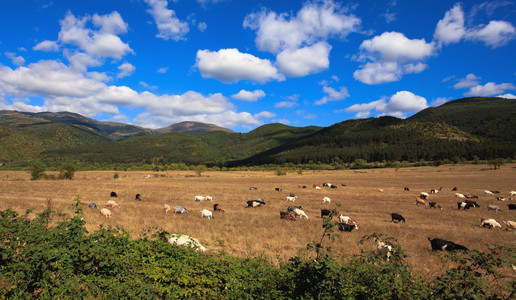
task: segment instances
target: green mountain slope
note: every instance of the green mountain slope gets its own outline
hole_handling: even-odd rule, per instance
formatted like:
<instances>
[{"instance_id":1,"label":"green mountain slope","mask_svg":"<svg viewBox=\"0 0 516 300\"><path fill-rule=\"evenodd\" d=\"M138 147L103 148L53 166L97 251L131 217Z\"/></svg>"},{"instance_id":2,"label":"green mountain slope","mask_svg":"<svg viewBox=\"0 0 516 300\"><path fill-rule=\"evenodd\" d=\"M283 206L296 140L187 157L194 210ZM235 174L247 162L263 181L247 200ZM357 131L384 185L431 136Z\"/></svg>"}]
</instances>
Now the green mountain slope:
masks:
<instances>
[{"instance_id":1,"label":"green mountain slope","mask_svg":"<svg viewBox=\"0 0 516 300\"><path fill-rule=\"evenodd\" d=\"M471 134L484 138L492 139L498 141L514 141L516 138L516 100L491 97L476 97L472 98L464 98L448 102L438 107L428 108L406 119L410 121L427 122L444 122Z\"/></svg>"}]
</instances>

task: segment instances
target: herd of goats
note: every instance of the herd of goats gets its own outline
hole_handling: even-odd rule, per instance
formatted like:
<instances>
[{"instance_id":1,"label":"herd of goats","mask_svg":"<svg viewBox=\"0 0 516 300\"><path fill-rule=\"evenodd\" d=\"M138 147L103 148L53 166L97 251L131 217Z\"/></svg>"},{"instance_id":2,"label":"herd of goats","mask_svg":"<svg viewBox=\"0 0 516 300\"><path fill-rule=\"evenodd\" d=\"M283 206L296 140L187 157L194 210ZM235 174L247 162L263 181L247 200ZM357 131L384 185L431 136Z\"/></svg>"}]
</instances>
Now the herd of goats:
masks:
<instances>
[{"instance_id":1,"label":"herd of goats","mask_svg":"<svg viewBox=\"0 0 516 300\"><path fill-rule=\"evenodd\" d=\"M160 237L172 244L189 246L204 252L206 248L200 244L198 240L187 235L179 234L170 234L167 232L161 232ZM467 247L453 242L437 238L432 239L428 237L433 251L445 251L468 250ZM451 190L456 192L454 196L460 199L457 203L458 209L466 210L480 207L478 203L474 200L479 198L475 195L458 193L456 187ZM295 221L298 217L308 219L307 215L303 210L303 206L288 206L286 211L280 211L280 218L286 220ZM429 201L431 194L439 193L442 188L430 190L430 193L422 192L416 200L416 205L428 206L429 208L442 209L441 205L434 201ZM347 232L358 230L358 224L353 218L341 214L337 217L339 230ZM105 208L101 208L93 202L89 203L88 207L100 209L100 213L106 217L111 217L112 213L107 207L115 208L120 207L115 200L108 200ZM383 241L376 240L377 253L386 257L388 261L390 259L393 247ZM214 219L213 212L226 212L219 204L213 204L213 211L204 208L201 212L202 218ZM495 228L502 229L502 225L494 219L490 219L480 218L480 227ZM164 204L163 211L167 213L173 210L175 214L184 214L189 212L184 206L174 206L171 208L168 204ZM484 190L485 194L495 196L498 201L512 201L512 196L516 196L516 191L511 191L508 197L496 197L499 191ZM247 201L246 208L255 208L266 204L263 198L256 199ZM401 214L395 213L391 213L391 222L398 223L407 221ZM213 201L215 197L209 196L194 196L194 202ZM505 230L516 229L516 221L504 221L506 226ZM321 209L321 218L331 217L333 212L328 209ZM502 211L497 205L491 204L487 204L487 210ZM293 202L298 198L292 193L286 197L286 202ZM336 186L330 183L323 183L322 187L337 188ZM507 204L509 210L516 210L516 204ZM332 200L328 197L323 197L323 203L330 203ZM135 200L141 201L141 194L135 194ZM314 189L321 189L321 185L313 184ZM116 192L111 192L110 197L117 198ZM249 187L250 190L257 190L257 187ZM306 185L299 185L300 188L306 188ZM275 188L276 191L282 191L282 188ZM404 190L409 192L409 188L405 187ZM384 192L380 188L378 192Z\"/></svg>"}]
</instances>

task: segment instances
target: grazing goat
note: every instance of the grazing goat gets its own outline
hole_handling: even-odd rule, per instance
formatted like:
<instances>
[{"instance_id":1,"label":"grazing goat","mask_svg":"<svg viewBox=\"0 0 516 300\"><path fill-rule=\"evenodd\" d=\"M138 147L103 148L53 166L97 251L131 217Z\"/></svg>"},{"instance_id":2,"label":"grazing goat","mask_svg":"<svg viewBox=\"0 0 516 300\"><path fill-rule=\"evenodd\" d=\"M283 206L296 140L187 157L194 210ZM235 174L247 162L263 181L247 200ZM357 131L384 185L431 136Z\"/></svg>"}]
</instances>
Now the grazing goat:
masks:
<instances>
[{"instance_id":1,"label":"grazing goat","mask_svg":"<svg viewBox=\"0 0 516 300\"><path fill-rule=\"evenodd\" d=\"M443 208L436 202L429 202L429 207L432 208L438 208L442 210Z\"/></svg>"},{"instance_id":2,"label":"grazing goat","mask_svg":"<svg viewBox=\"0 0 516 300\"><path fill-rule=\"evenodd\" d=\"M457 202L458 208L459 211L462 207L463 210L469 210L469 208L474 207L476 207L468 203L464 202Z\"/></svg>"},{"instance_id":3,"label":"grazing goat","mask_svg":"<svg viewBox=\"0 0 516 300\"><path fill-rule=\"evenodd\" d=\"M165 213L168 213L170 210L171 209L169 205L168 204L164 204L164 205L163 209Z\"/></svg>"},{"instance_id":4,"label":"grazing goat","mask_svg":"<svg viewBox=\"0 0 516 300\"><path fill-rule=\"evenodd\" d=\"M282 191L282 188L276 187L275 190L278 191Z\"/></svg>"},{"instance_id":5,"label":"grazing goat","mask_svg":"<svg viewBox=\"0 0 516 300\"><path fill-rule=\"evenodd\" d=\"M266 204L264 200L260 198L255 199L257 200L253 200L247 201L247 206L246 206L247 208L251 207L255 207L259 206L264 205Z\"/></svg>"},{"instance_id":6,"label":"grazing goat","mask_svg":"<svg viewBox=\"0 0 516 300\"><path fill-rule=\"evenodd\" d=\"M303 217L307 219L308 219L308 217L304 211L300 209L297 208L293 210L294 215L297 217L297 216L301 216L302 219Z\"/></svg>"},{"instance_id":7,"label":"grazing goat","mask_svg":"<svg viewBox=\"0 0 516 300\"><path fill-rule=\"evenodd\" d=\"M406 222L405 218L401 215L396 213L391 213L391 222L398 221L395 223L400 223L401 221Z\"/></svg>"},{"instance_id":8,"label":"grazing goat","mask_svg":"<svg viewBox=\"0 0 516 300\"><path fill-rule=\"evenodd\" d=\"M289 213L294 211L294 209L298 209L303 210L303 206L289 206L288 205L287 210Z\"/></svg>"},{"instance_id":9,"label":"grazing goat","mask_svg":"<svg viewBox=\"0 0 516 300\"><path fill-rule=\"evenodd\" d=\"M421 192L419 198L424 200L428 200L429 196L429 194L425 192Z\"/></svg>"},{"instance_id":10,"label":"grazing goat","mask_svg":"<svg viewBox=\"0 0 516 300\"><path fill-rule=\"evenodd\" d=\"M494 193L493 192L488 190L484 190L484 193L490 195L494 195Z\"/></svg>"},{"instance_id":11,"label":"grazing goat","mask_svg":"<svg viewBox=\"0 0 516 300\"><path fill-rule=\"evenodd\" d=\"M510 229L515 229L516 231L516 222L512 221L503 221L506 225L506 229L504 230L508 231Z\"/></svg>"},{"instance_id":12,"label":"grazing goat","mask_svg":"<svg viewBox=\"0 0 516 300\"><path fill-rule=\"evenodd\" d=\"M323 203L330 203L331 201L332 200L328 197L324 197L323 199Z\"/></svg>"},{"instance_id":13,"label":"grazing goat","mask_svg":"<svg viewBox=\"0 0 516 300\"><path fill-rule=\"evenodd\" d=\"M392 246L387 244L386 243L381 241L377 241L376 243L377 249L377 253L380 255L385 256L387 257L387 261L389 261L391 256L392 256Z\"/></svg>"},{"instance_id":14,"label":"grazing goat","mask_svg":"<svg viewBox=\"0 0 516 300\"><path fill-rule=\"evenodd\" d=\"M253 186L249 187L249 190L256 190L259 188L255 187L251 187Z\"/></svg>"},{"instance_id":15,"label":"grazing goat","mask_svg":"<svg viewBox=\"0 0 516 300\"><path fill-rule=\"evenodd\" d=\"M339 223L346 224L352 224L356 225L358 223L355 220L348 216L345 216L341 214L339 217Z\"/></svg>"},{"instance_id":16,"label":"grazing goat","mask_svg":"<svg viewBox=\"0 0 516 300\"><path fill-rule=\"evenodd\" d=\"M506 201L506 198L504 197L496 197L497 200L502 201Z\"/></svg>"},{"instance_id":17,"label":"grazing goat","mask_svg":"<svg viewBox=\"0 0 516 300\"><path fill-rule=\"evenodd\" d=\"M319 187L321 186L318 184L313 184L313 186L314 188Z\"/></svg>"},{"instance_id":18,"label":"grazing goat","mask_svg":"<svg viewBox=\"0 0 516 300\"><path fill-rule=\"evenodd\" d=\"M214 204L214 212L225 212L225 210L218 204Z\"/></svg>"},{"instance_id":19,"label":"grazing goat","mask_svg":"<svg viewBox=\"0 0 516 300\"><path fill-rule=\"evenodd\" d=\"M293 216L288 212L281 212L280 210L280 219L290 220L292 221L296 221L295 217Z\"/></svg>"},{"instance_id":20,"label":"grazing goat","mask_svg":"<svg viewBox=\"0 0 516 300\"><path fill-rule=\"evenodd\" d=\"M452 188L452 191L457 191L457 187L453 187L455 188Z\"/></svg>"},{"instance_id":21,"label":"grazing goat","mask_svg":"<svg viewBox=\"0 0 516 300\"><path fill-rule=\"evenodd\" d=\"M108 207L120 208L120 205L118 204L113 200L108 200L106 204L107 208Z\"/></svg>"},{"instance_id":22,"label":"grazing goat","mask_svg":"<svg viewBox=\"0 0 516 300\"><path fill-rule=\"evenodd\" d=\"M438 189L434 189L430 190L430 194L435 194L441 191L442 191L443 188L441 187Z\"/></svg>"},{"instance_id":23,"label":"grazing goat","mask_svg":"<svg viewBox=\"0 0 516 300\"><path fill-rule=\"evenodd\" d=\"M141 196L139 193L135 195L135 200L140 201L141 201Z\"/></svg>"},{"instance_id":24,"label":"grazing goat","mask_svg":"<svg viewBox=\"0 0 516 300\"><path fill-rule=\"evenodd\" d=\"M477 208L481 206L476 202L471 200L465 200L466 203L472 207L477 207Z\"/></svg>"},{"instance_id":25,"label":"grazing goat","mask_svg":"<svg viewBox=\"0 0 516 300\"><path fill-rule=\"evenodd\" d=\"M290 196L286 197L286 199L287 203L288 201L293 202L297 199L297 196L292 196L294 197L291 196Z\"/></svg>"},{"instance_id":26,"label":"grazing goat","mask_svg":"<svg viewBox=\"0 0 516 300\"><path fill-rule=\"evenodd\" d=\"M317 190L321 190L321 187L320 186L316 186L315 189Z\"/></svg>"},{"instance_id":27,"label":"grazing goat","mask_svg":"<svg viewBox=\"0 0 516 300\"><path fill-rule=\"evenodd\" d=\"M488 212L489 210L502 211L497 205L489 204L487 206Z\"/></svg>"},{"instance_id":28,"label":"grazing goat","mask_svg":"<svg viewBox=\"0 0 516 300\"><path fill-rule=\"evenodd\" d=\"M516 210L516 204L508 204L508 209L511 210Z\"/></svg>"},{"instance_id":29,"label":"grazing goat","mask_svg":"<svg viewBox=\"0 0 516 300\"><path fill-rule=\"evenodd\" d=\"M426 201L420 198L417 198L416 201L416 205L422 205L427 206L427 205Z\"/></svg>"},{"instance_id":30,"label":"grazing goat","mask_svg":"<svg viewBox=\"0 0 516 300\"><path fill-rule=\"evenodd\" d=\"M113 192L110 193L110 197L117 197L117 193L113 191Z\"/></svg>"},{"instance_id":31,"label":"grazing goat","mask_svg":"<svg viewBox=\"0 0 516 300\"><path fill-rule=\"evenodd\" d=\"M206 200L206 197L204 196L195 196L194 199L194 201L199 202Z\"/></svg>"},{"instance_id":32,"label":"grazing goat","mask_svg":"<svg viewBox=\"0 0 516 300\"><path fill-rule=\"evenodd\" d=\"M100 214L106 217L107 218L111 217L112 215L112 214L110 210L106 208L102 208L100 211Z\"/></svg>"},{"instance_id":33,"label":"grazing goat","mask_svg":"<svg viewBox=\"0 0 516 300\"><path fill-rule=\"evenodd\" d=\"M205 199L209 201L213 201L215 197L209 196L205 196Z\"/></svg>"},{"instance_id":34,"label":"grazing goat","mask_svg":"<svg viewBox=\"0 0 516 300\"><path fill-rule=\"evenodd\" d=\"M321 209L321 218L325 216L330 216L331 212L329 209Z\"/></svg>"},{"instance_id":35,"label":"grazing goat","mask_svg":"<svg viewBox=\"0 0 516 300\"><path fill-rule=\"evenodd\" d=\"M212 212L206 209L202 209L204 210L200 211L203 219L206 218L210 219L214 219L213 214Z\"/></svg>"},{"instance_id":36,"label":"grazing goat","mask_svg":"<svg viewBox=\"0 0 516 300\"><path fill-rule=\"evenodd\" d=\"M460 193L455 193L455 197L462 198L466 198L466 196L464 194Z\"/></svg>"},{"instance_id":37,"label":"grazing goat","mask_svg":"<svg viewBox=\"0 0 516 300\"><path fill-rule=\"evenodd\" d=\"M464 194L465 198L470 199L478 199L478 196L470 194L466 194L465 196Z\"/></svg>"},{"instance_id":38,"label":"grazing goat","mask_svg":"<svg viewBox=\"0 0 516 300\"><path fill-rule=\"evenodd\" d=\"M410 189L408 187L404 187L404 191L410 191Z\"/></svg>"},{"instance_id":39,"label":"grazing goat","mask_svg":"<svg viewBox=\"0 0 516 300\"><path fill-rule=\"evenodd\" d=\"M494 227L501 229L502 229L502 226L494 219L487 219L481 218L480 220L481 222L480 227L489 227L490 229Z\"/></svg>"},{"instance_id":40,"label":"grazing goat","mask_svg":"<svg viewBox=\"0 0 516 300\"><path fill-rule=\"evenodd\" d=\"M509 192L510 196L516 196L516 191L511 191Z\"/></svg>"},{"instance_id":41,"label":"grazing goat","mask_svg":"<svg viewBox=\"0 0 516 300\"><path fill-rule=\"evenodd\" d=\"M358 226L356 224L354 225L347 224L343 223L339 223L339 227L337 228L341 231L350 232L353 230L358 230Z\"/></svg>"},{"instance_id":42,"label":"grazing goat","mask_svg":"<svg viewBox=\"0 0 516 300\"><path fill-rule=\"evenodd\" d=\"M171 234L171 235L167 233L163 235L169 244L180 246L188 246L191 248L195 248L196 251L200 251L205 252L206 248L200 244L200 242L196 239L187 235L177 234Z\"/></svg>"},{"instance_id":43,"label":"grazing goat","mask_svg":"<svg viewBox=\"0 0 516 300\"><path fill-rule=\"evenodd\" d=\"M189 213L189 212L185 207L179 206L174 206L173 209L174 209L174 213L178 214L182 214Z\"/></svg>"},{"instance_id":44,"label":"grazing goat","mask_svg":"<svg viewBox=\"0 0 516 300\"><path fill-rule=\"evenodd\" d=\"M428 239L430 241L431 245L433 251L449 251L449 252L457 250L463 250L467 252L468 248L462 245L449 241L437 238L432 239L431 240L429 236Z\"/></svg>"},{"instance_id":45,"label":"grazing goat","mask_svg":"<svg viewBox=\"0 0 516 300\"><path fill-rule=\"evenodd\" d=\"M89 202L88 207L90 208L94 208L98 209L99 208L98 205L97 205L93 202Z\"/></svg>"}]
</instances>

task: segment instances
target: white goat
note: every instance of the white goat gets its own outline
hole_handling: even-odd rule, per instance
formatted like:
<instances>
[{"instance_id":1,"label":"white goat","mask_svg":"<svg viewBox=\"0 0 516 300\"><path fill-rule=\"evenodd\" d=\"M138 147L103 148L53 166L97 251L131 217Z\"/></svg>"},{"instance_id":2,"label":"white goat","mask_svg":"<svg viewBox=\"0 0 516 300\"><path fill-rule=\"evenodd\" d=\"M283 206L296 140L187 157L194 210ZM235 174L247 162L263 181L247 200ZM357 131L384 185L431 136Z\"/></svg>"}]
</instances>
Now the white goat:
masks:
<instances>
[{"instance_id":1,"label":"white goat","mask_svg":"<svg viewBox=\"0 0 516 300\"><path fill-rule=\"evenodd\" d=\"M205 199L211 201L213 201L214 197L210 196L205 196Z\"/></svg>"},{"instance_id":2,"label":"white goat","mask_svg":"<svg viewBox=\"0 0 516 300\"><path fill-rule=\"evenodd\" d=\"M487 206L488 211L489 210L502 211L497 205L489 204Z\"/></svg>"},{"instance_id":3,"label":"white goat","mask_svg":"<svg viewBox=\"0 0 516 300\"><path fill-rule=\"evenodd\" d=\"M494 195L494 193L488 190L485 190L484 193L490 195Z\"/></svg>"},{"instance_id":4,"label":"white goat","mask_svg":"<svg viewBox=\"0 0 516 300\"><path fill-rule=\"evenodd\" d=\"M420 198L426 200L428 200L429 196L429 194L425 192L421 192L420 194Z\"/></svg>"},{"instance_id":5,"label":"white goat","mask_svg":"<svg viewBox=\"0 0 516 300\"><path fill-rule=\"evenodd\" d=\"M171 209L169 205L168 204L164 204L164 205L163 209L165 213L168 213L170 210Z\"/></svg>"},{"instance_id":6,"label":"white goat","mask_svg":"<svg viewBox=\"0 0 516 300\"><path fill-rule=\"evenodd\" d=\"M204 196L195 196L194 201L198 202L206 200L206 197Z\"/></svg>"},{"instance_id":7,"label":"white goat","mask_svg":"<svg viewBox=\"0 0 516 300\"><path fill-rule=\"evenodd\" d=\"M107 207L113 207L120 208L120 204L119 206L114 200L108 200L106 204Z\"/></svg>"},{"instance_id":8,"label":"white goat","mask_svg":"<svg viewBox=\"0 0 516 300\"><path fill-rule=\"evenodd\" d=\"M200 242L196 239L187 235L173 234L171 234L167 241L171 244L180 246L185 245L183 246L188 246L192 248L196 248L196 250L201 250L199 251L206 252L206 248L200 244Z\"/></svg>"},{"instance_id":9,"label":"white goat","mask_svg":"<svg viewBox=\"0 0 516 300\"><path fill-rule=\"evenodd\" d=\"M339 223L350 224L357 225L357 222L355 220L348 216L345 216L341 214L339 217Z\"/></svg>"},{"instance_id":10,"label":"white goat","mask_svg":"<svg viewBox=\"0 0 516 300\"><path fill-rule=\"evenodd\" d=\"M503 221L506 225L507 226L505 230L514 229L516 230L516 222L512 221Z\"/></svg>"},{"instance_id":11,"label":"white goat","mask_svg":"<svg viewBox=\"0 0 516 300\"><path fill-rule=\"evenodd\" d=\"M213 213L210 211L206 209L202 209L204 210L200 211L202 216L202 218L206 218L213 219L214 217L213 218Z\"/></svg>"},{"instance_id":12,"label":"white goat","mask_svg":"<svg viewBox=\"0 0 516 300\"><path fill-rule=\"evenodd\" d=\"M106 208L102 208L100 211L100 214L108 218L112 216L112 214L110 210Z\"/></svg>"},{"instance_id":13,"label":"white goat","mask_svg":"<svg viewBox=\"0 0 516 300\"><path fill-rule=\"evenodd\" d=\"M376 245L377 247L377 252L378 254L383 256L387 256L387 260L388 262L390 258L392 254L391 255L392 250L392 246L385 243L381 241L377 241Z\"/></svg>"},{"instance_id":14,"label":"white goat","mask_svg":"<svg viewBox=\"0 0 516 300\"><path fill-rule=\"evenodd\" d=\"M494 219L487 219L481 218L480 220L481 222L480 227L484 227L489 226L491 228L495 227L500 229L503 227Z\"/></svg>"},{"instance_id":15,"label":"white goat","mask_svg":"<svg viewBox=\"0 0 516 300\"><path fill-rule=\"evenodd\" d=\"M510 191L509 195L510 193L510 196L516 196L516 191Z\"/></svg>"},{"instance_id":16,"label":"white goat","mask_svg":"<svg viewBox=\"0 0 516 300\"><path fill-rule=\"evenodd\" d=\"M459 193L455 193L455 197L464 198L466 198L464 194Z\"/></svg>"},{"instance_id":17,"label":"white goat","mask_svg":"<svg viewBox=\"0 0 516 300\"><path fill-rule=\"evenodd\" d=\"M288 201L293 202L297 199L297 196L292 196L294 197L289 196L287 197L286 198L287 203Z\"/></svg>"},{"instance_id":18,"label":"white goat","mask_svg":"<svg viewBox=\"0 0 516 300\"><path fill-rule=\"evenodd\" d=\"M294 214L297 218L297 216L301 216L301 218L304 217L307 219L308 219L308 217L304 211L298 208L295 208L293 211Z\"/></svg>"},{"instance_id":19,"label":"white goat","mask_svg":"<svg viewBox=\"0 0 516 300\"><path fill-rule=\"evenodd\" d=\"M323 203L327 203L325 202L330 203L331 201L332 200L328 197L324 197L323 199Z\"/></svg>"}]
</instances>

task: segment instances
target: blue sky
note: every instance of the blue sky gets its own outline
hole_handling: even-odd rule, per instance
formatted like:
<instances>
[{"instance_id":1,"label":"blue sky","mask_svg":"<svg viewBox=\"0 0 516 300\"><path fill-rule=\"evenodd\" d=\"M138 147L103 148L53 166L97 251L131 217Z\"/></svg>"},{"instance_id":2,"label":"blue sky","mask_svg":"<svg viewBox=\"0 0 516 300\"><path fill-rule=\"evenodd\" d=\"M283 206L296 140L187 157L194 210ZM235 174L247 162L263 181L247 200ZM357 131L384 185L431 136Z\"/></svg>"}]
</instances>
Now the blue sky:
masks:
<instances>
[{"instance_id":1,"label":"blue sky","mask_svg":"<svg viewBox=\"0 0 516 300\"><path fill-rule=\"evenodd\" d=\"M422 1L404 0L382 1L318 1L168 0L52 0L0 1L0 109L39 112L71 111L102 121L124 122L150 128L159 128L183 121L196 121L215 124L241 132L246 132L264 124L278 122L294 126L327 126L349 119L387 115L407 117L427 107L437 106L447 101L469 96L499 96L516 99L516 3L512 1Z\"/></svg>"}]
</instances>

